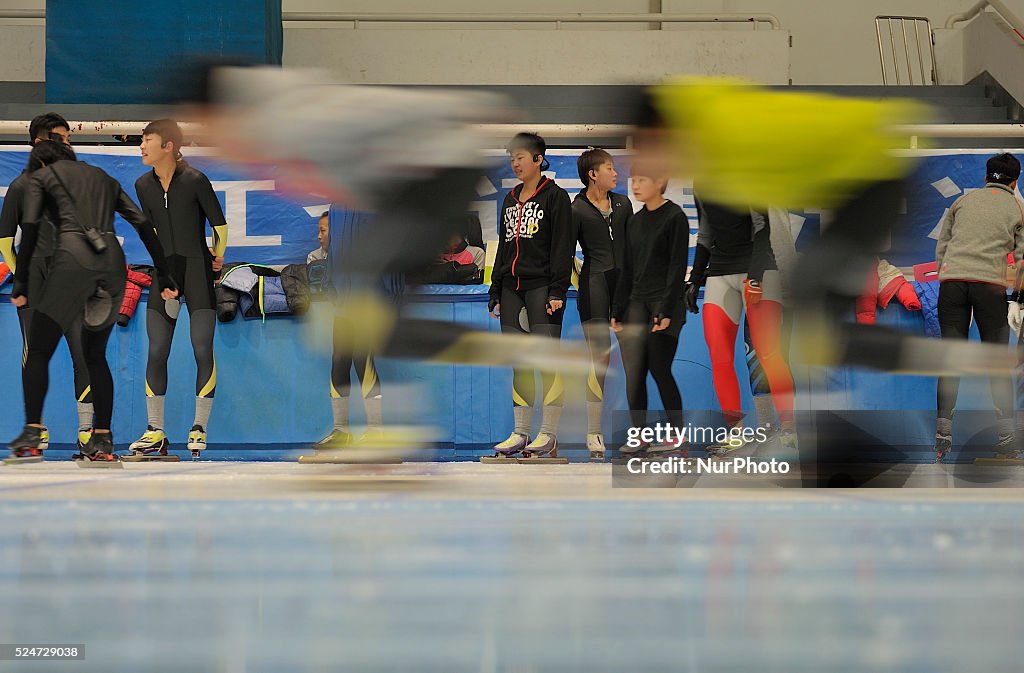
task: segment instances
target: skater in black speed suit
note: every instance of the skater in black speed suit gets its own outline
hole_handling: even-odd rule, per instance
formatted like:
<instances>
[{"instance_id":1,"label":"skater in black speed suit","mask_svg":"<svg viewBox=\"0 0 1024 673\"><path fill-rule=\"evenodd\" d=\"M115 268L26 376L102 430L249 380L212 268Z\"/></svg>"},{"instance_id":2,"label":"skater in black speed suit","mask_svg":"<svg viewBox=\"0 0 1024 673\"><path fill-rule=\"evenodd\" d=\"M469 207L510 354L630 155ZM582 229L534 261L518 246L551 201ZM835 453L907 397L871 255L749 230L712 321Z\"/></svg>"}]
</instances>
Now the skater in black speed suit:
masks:
<instances>
[{"instance_id":1,"label":"skater in black speed suit","mask_svg":"<svg viewBox=\"0 0 1024 673\"><path fill-rule=\"evenodd\" d=\"M151 224L114 179L100 169L78 162L72 149L60 143L45 140L33 149L30 160L43 166L31 176L25 195L22 243L11 301L20 308L30 300L34 306L23 378L26 424L21 434L9 444L14 458L40 456L42 408L48 385L48 364L61 337L74 329L77 321L82 320L81 340L93 390L95 425L93 434L83 453L88 460L114 460L110 430L113 402L113 381L106 359L106 345L123 297L127 273L124 255L113 229L114 212L121 214L135 228L154 261L165 299L176 297L177 290L170 279L163 250ZM39 227L44 211L56 230L56 248L47 278L40 289L28 287L29 262L37 244Z\"/></svg>"},{"instance_id":2,"label":"skater in black speed suit","mask_svg":"<svg viewBox=\"0 0 1024 673\"><path fill-rule=\"evenodd\" d=\"M17 272L17 264L14 249L14 242L19 224L23 219L24 195L32 171L40 167L30 165L11 183L3 200L3 208L0 212L0 253L13 274ZM67 333L67 342L73 365L74 390L79 420L78 444L80 450L88 441L93 423L93 413L91 389L81 343L79 339L80 329L73 329ZM30 293L43 285L54 253L54 226L44 219L39 225L39 232L35 251L30 262L28 281ZM69 145L70 127L67 121L60 115L50 112L35 117L30 124L29 144L33 146L44 140L52 140ZM23 348L27 349L29 327L33 310L32 304L27 304L17 311L23 339ZM42 444L43 448L49 443L49 434L44 427ZM23 367L25 354L24 349L21 357Z\"/></svg>"}]
</instances>

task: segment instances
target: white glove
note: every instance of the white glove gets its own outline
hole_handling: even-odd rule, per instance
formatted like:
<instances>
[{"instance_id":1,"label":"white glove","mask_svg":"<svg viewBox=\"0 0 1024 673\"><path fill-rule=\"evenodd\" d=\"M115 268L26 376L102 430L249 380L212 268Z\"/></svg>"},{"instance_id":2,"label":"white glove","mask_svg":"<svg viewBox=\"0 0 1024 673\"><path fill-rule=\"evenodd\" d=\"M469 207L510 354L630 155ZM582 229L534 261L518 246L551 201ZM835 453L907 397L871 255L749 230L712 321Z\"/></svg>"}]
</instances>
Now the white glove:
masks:
<instances>
[{"instance_id":1,"label":"white glove","mask_svg":"<svg viewBox=\"0 0 1024 673\"><path fill-rule=\"evenodd\" d=\"M1011 300L1008 305L1007 320L1010 327L1014 334L1015 335L1019 335L1021 329L1022 321L1024 321L1024 307L1016 301Z\"/></svg>"}]
</instances>

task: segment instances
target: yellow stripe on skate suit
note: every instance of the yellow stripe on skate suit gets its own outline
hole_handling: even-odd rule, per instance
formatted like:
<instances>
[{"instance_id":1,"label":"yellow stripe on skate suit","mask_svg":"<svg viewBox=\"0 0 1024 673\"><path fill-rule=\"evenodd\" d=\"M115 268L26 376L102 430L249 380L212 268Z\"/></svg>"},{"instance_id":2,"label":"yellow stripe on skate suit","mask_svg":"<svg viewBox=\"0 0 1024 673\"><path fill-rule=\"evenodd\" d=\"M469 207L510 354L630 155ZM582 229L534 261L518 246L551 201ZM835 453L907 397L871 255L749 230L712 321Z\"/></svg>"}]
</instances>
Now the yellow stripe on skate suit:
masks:
<instances>
[{"instance_id":1,"label":"yellow stripe on skate suit","mask_svg":"<svg viewBox=\"0 0 1024 673\"><path fill-rule=\"evenodd\" d=\"M603 390L598 381L596 374L596 370L592 365L588 377L588 388L594 395L598 401L603 401Z\"/></svg>"},{"instance_id":2,"label":"yellow stripe on skate suit","mask_svg":"<svg viewBox=\"0 0 1024 673\"><path fill-rule=\"evenodd\" d=\"M87 385L87 386L81 395L77 400L79 402L83 402L90 393L91 391L91 385Z\"/></svg>"},{"instance_id":3,"label":"yellow stripe on skate suit","mask_svg":"<svg viewBox=\"0 0 1024 673\"><path fill-rule=\"evenodd\" d=\"M217 373L216 362L214 358L212 373L209 379L200 391L198 397L207 397L212 396L216 386Z\"/></svg>"},{"instance_id":4,"label":"yellow stripe on skate suit","mask_svg":"<svg viewBox=\"0 0 1024 673\"><path fill-rule=\"evenodd\" d=\"M556 401L560 400L564 392L564 386L562 378L560 374L556 373L551 387L545 396L544 401L544 405L549 405Z\"/></svg>"},{"instance_id":5,"label":"yellow stripe on skate suit","mask_svg":"<svg viewBox=\"0 0 1024 673\"><path fill-rule=\"evenodd\" d=\"M369 397L373 390L378 378L374 363L372 356L368 355L366 362L365 373L361 388L362 390L362 396L365 398Z\"/></svg>"},{"instance_id":6,"label":"yellow stripe on skate suit","mask_svg":"<svg viewBox=\"0 0 1024 673\"><path fill-rule=\"evenodd\" d=\"M518 392L513 383L512 392L513 402L515 406L530 406L522 396Z\"/></svg>"}]
</instances>

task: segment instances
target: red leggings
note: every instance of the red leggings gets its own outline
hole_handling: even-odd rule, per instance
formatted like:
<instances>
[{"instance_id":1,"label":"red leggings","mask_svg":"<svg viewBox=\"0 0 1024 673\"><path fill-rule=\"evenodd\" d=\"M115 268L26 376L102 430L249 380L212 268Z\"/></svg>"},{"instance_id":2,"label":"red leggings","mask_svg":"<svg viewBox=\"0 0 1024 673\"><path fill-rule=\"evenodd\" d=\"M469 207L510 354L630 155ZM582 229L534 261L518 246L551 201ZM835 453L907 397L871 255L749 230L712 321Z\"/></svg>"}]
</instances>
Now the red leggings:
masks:
<instances>
[{"instance_id":1,"label":"red leggings","mask_svg":"<svg viewBox=\"0 0 1024 673\"><path fill-rule=\"evenodd\" d=\"M750 329L751 340L770 387L780 422L791 422L793 417L793 382L789 367L780 349L780 335L782 320L782 307L777 301L762 300L757 304L747 308L747 318ZM734 361L738 326L719 305L705 302L702 309L704 332L711 358L714 385L719 402L726 420L730 425L738 424L742 417L740 392Z\"/></svg>"}]
</instances>

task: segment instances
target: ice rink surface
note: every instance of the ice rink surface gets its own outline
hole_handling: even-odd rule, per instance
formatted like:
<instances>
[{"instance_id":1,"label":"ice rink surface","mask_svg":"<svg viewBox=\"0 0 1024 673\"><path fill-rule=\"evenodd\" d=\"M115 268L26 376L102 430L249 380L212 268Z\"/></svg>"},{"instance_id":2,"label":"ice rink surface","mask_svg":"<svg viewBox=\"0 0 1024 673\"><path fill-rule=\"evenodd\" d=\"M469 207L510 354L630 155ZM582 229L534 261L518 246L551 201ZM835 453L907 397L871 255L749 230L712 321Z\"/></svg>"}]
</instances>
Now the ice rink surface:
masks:
<instances>
[{"instance_id":1,"label":"ice rink surface","mask_svg":"<svg viewBox=\"0 0 1024 673\"><path fill-rule=\"evenodd\" d=\"M66 461L0 468L0 643L85 644L84 662L0 662L0 671L234 673L350 671L369 672L769 671L1008 672L1024 668L1024 490L1006 488L811 490L761 488L718 482L719 488L613 489L610 465L544 466L416 463L377 467L270 463L129 464L122 470L83 470ZM951 479L945 466L915 466L917 483L942 485Z\"/></svg>"}]
</instances>

